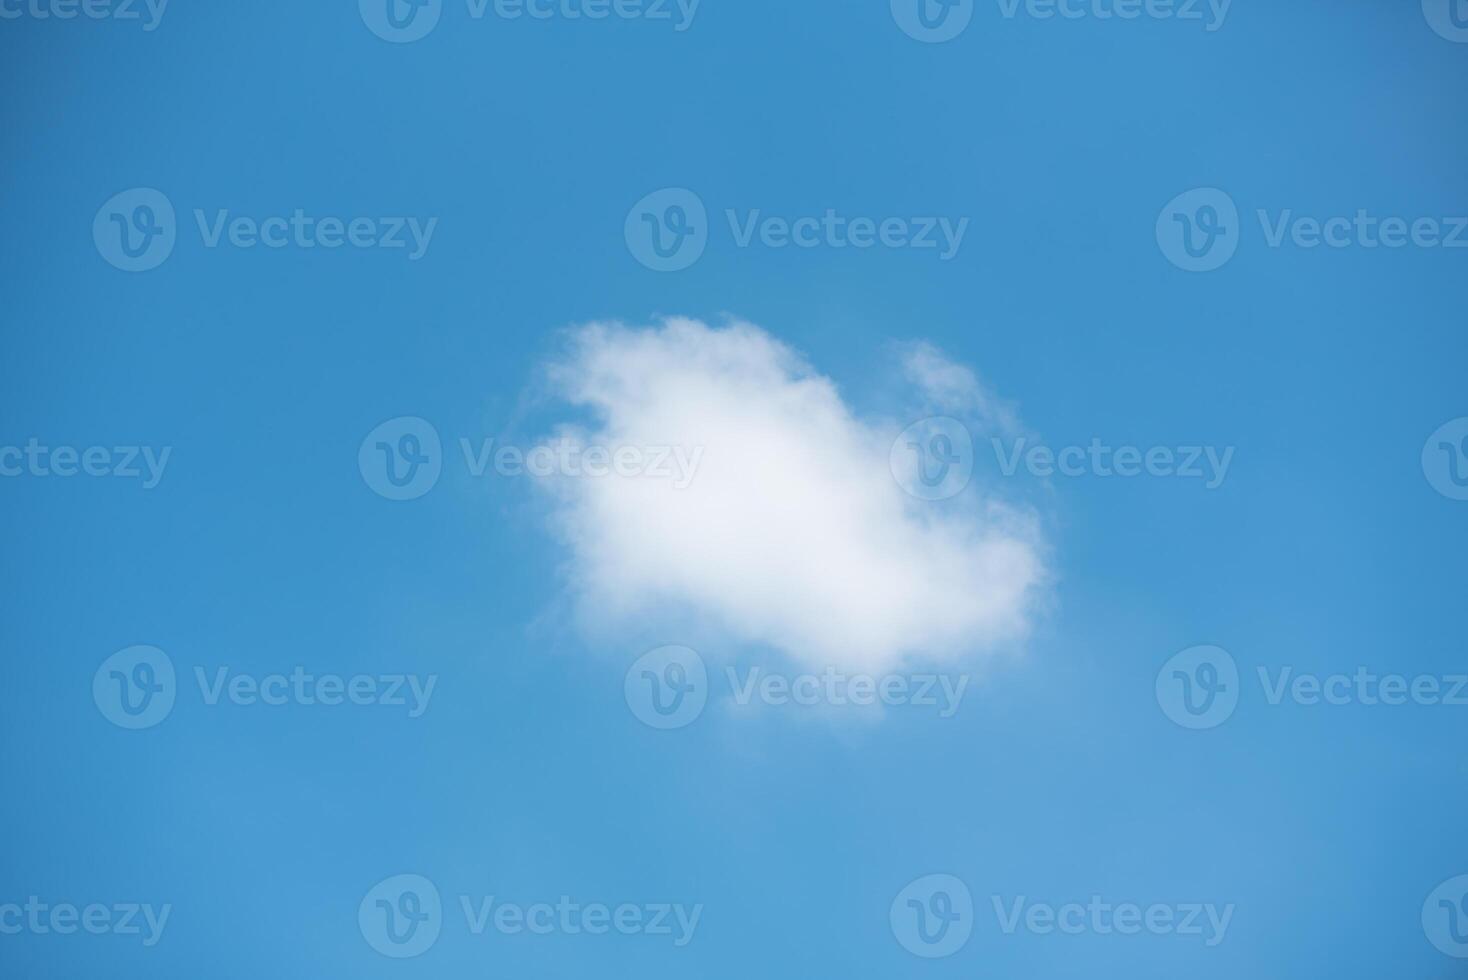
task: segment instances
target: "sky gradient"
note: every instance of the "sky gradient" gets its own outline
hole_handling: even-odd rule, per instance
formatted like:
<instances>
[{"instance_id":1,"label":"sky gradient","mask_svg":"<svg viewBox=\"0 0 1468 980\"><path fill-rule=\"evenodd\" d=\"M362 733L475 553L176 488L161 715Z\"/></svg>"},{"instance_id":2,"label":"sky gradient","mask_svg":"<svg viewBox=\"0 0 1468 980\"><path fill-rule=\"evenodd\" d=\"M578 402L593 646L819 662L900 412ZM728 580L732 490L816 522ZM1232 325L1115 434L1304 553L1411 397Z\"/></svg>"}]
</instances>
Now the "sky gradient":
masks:
<instances>
[{"instance_id":1,"label":"sky gradient","mask_svg":"<svg viewBox=\"0 0 1468 980\"><path fill-rule=\"evenodd\" d=\"M18 977L586 977L1443 978L1468 971L1467 704L1443 703L1467 669L1461 628L1468 485L1465 311L1468 13L1463 2L1190 4L994 3L546 3L351 3L132 6L138 16L56 18L45 0L0 0L3 111L0 528L3 552L0 974ZM615 484L528 476L528 454L567 431L607 443L709 440L687 497L608 496ZM670 317L697 320L710 337L660 369L564 372L588 323L616 323L654 339ZM1003 637L944 590L1005 598ZM903 693L852 704L851 674L904 678ZM927 484L900 462L909 441L933 456ZM997 536L1014 546L981 575L968 573ZM739 322L790 355L726 339ZM591 399L578 382L641 379ZM720 469L720 446L758 462Z\"/></svg>"}]
</instances>

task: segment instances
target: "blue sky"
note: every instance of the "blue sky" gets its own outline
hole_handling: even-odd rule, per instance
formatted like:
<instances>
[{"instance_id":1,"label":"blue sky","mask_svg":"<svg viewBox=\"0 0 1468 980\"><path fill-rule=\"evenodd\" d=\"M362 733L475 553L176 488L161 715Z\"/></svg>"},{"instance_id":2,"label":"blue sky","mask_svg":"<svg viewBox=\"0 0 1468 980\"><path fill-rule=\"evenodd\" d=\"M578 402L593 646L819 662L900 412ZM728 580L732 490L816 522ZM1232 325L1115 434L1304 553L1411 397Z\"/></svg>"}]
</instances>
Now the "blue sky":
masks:
<instances>
[{"instance_id":1,"label":"blue sky","mask_svg":"<svg viewBox=\"0 0 1468 980\"><path fill-rule=\"evenodd\" d=\"M22 977L485 976L1456 977L1468 952L1465 705L1443 704L1465 663L1460 615L1468 531L1463 234L1468 10L1445 3L1150 6L1124 20L1110 3L960 5L727 3L623 5L601 20L444 0L423 37L399 43L371 3L133 6L141 16L57 19L48 0L2 0L4 303L0 505L5 583L0 974ZM551 441L637 449L636 477L532 476L464 457L490 440L526 454ZM758 682L830 673L964 686L952 713L908 693L863 709L823 688L803 705ZM696 478L680 491L651 472L657 448L704 448ZM55 906L96 907L97 934L53 929ZM1172 925L1118 932L1114 908L1130 904ZM1352 679L1403 677L1401 705ZM1119 447L1158 454L1115 476Z\"/></svg>"}]
</instances>

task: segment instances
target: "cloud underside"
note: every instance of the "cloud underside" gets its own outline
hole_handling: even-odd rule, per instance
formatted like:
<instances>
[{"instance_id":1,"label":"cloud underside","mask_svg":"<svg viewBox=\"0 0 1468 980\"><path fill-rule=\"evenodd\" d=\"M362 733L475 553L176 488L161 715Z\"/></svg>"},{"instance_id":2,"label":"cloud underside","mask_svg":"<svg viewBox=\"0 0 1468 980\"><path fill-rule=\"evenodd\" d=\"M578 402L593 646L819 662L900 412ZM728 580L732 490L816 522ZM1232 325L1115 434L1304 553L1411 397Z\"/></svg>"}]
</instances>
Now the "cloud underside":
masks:
<instances>
[{"instance_id":1,"label":"cloud underside","mask_svg":"<svg viewBox=\"0 0 1468 980\"><path fill-rule=\"evenodd\" d=\"M593 621L692 615L739 643L769 644L803 665L868 671L986 656L1024 635L1044 572L1034 520L970 488L955 500L936 503L912 498L896 482L888 462L893 439L909 420L862 420L845 404L835 385L768 333L745 322L714 328L690 319L670 319L649 329L597 323L574 330L569 351L548 373L558 396L587 410L596 421L589 428L561 430L560 437L587 445L685 448L702 453L690 484L652 476L560 479L552 482L554 528L569 547L569 574L584 617ZM916 400L952 411L967 404L977 425L992 425L1003 411L971 374L925 345L910 348L900 368Z\"/></svg>"}]
</instances>

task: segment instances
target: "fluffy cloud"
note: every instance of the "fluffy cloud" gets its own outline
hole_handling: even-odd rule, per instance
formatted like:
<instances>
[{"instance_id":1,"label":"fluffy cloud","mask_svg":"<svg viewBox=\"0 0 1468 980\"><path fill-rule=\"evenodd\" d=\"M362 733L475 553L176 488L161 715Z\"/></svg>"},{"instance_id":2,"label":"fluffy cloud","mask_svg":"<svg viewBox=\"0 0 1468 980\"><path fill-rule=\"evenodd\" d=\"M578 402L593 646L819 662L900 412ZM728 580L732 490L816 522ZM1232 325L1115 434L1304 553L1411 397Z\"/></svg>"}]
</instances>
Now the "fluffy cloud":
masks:
<instances>
[{"instance_id":1,"label":"fluffy cloud","mask_svg":"<svg viewBox=\"0 0 1468 980\"><path fill-rule=\"evenodd\" d=\"M714 329L691 319L671 319L649 329L597 323L574 331L569 353L548 372L558 397L589 412L591 426L561 430L560 438L582 446L638 447L649 460L659 447L678 447L699 463L690 483L649 474L553 479L552 522L570 549L569 574L584 611L597 620L685 614L741 642L769 643L807 666L872 671L985 656L1023 636L1045 574L1035 521L972 486L952 501L930 502L913 498L896 483L888 457L903 422L858 418L831 382L771 335L745 322ZM923 406L965 416L983 430L1013 427L1012 411L987 393L970 370L947 361L932 347L916 345L902 359L903 376Z\"/></svg>"}]
</instances>

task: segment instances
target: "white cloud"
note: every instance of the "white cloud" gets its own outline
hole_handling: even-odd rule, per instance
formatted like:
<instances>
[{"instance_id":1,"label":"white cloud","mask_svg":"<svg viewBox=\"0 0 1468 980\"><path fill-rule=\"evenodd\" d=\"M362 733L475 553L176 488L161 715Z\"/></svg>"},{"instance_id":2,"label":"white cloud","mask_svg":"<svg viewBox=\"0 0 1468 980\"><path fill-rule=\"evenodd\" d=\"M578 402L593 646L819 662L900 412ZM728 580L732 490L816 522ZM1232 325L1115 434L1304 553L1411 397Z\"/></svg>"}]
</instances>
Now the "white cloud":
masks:
<instances>
[{"instance_id":1,"label":"white cloud","mask_svg":"<svg viewBox=\"0 0 1468 980\"><path fill-rule=\"evenodd\" d=\"M904 376L919 390L927 405L936 410L971 417L979 428L992 430L1004 436L1013 436L1020 428L1013 406L1001 400L982 384L972 369L949 360L931 344L919 342L907 346L903 353Z\"/></svg>"},{"instance_id":2,"label":"white cloud","mask_svg":"<svg viewBox=\"0 0 1468 980\"><path fill-rule=\"evenodd\" d=\"M1045 574L1034 520L971 487L953 500L935 503L912 498L897 484L888 465L892 442L908 420L862 420L846 405L833 382L817 373L789 348L754 325L738 322L716 329L689 319L670 319L651 329L597 323L574 331L570 352L549 371L558 396L591 412L590 430L568 428L559 435L583 446L678 447L703 450L691 485L649 476L569 477L552 480L554 527L570 548L569 574L583 612L600 625L636 617L690 615L739 642L771 644L805 665L876 672L912 663L948 662L990 654L1024 636ZM932 347L917 344L906 352L903 369L921 400L990 428L1013 425L1011 411L986 393L971 371L947 361Z\"/></svg>"}]
</instances>

